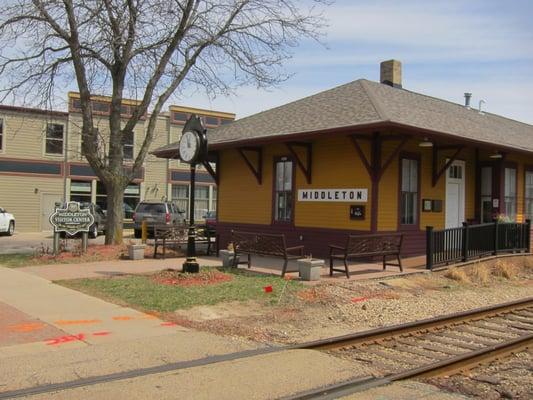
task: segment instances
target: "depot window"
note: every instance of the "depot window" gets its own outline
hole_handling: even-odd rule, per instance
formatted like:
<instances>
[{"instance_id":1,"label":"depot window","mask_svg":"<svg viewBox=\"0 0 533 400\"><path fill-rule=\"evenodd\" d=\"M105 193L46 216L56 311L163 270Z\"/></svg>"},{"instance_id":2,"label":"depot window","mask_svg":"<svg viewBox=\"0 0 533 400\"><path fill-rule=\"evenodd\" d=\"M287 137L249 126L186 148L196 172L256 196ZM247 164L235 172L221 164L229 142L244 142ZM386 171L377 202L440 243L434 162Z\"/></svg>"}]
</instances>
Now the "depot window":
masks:
<instances>
[{"instance_id":1,"label":"depot window","mask_svg":"<svg viewBox=\"0 0 533 400\"><path fill-rule=\"evenodd\" d=\"M527 170L525 173L525 209L524 213L527 219L533 219L533 170Z\"/></svg>"},{"instance_id":2,"label":"depot window","mask_svg":"<svg viewBox=\"0 0 533 400\"><path fill-rule=\"evenodd\" d=\"M274 204L274 220L278 222L291 222L292 220L293 190L294 192L293 183L293 162L285 157L275 162L275 183Z\"/></svg>"},{"instance_id":3,"label":"depot window","mask_svg":"<svg viewBox=\"0 0 533 400\"><path fill-rule=\"evenodd\" d=\"M504 214L509 218L514 221L516 219L517 203L517 191L516 172L516 168L504 168Z\"/></svg>"},{"instance_id":4,"label":"depot window","mask_svg":"<svg viewBox=\"0 0 533 400\"><path fill-rule=\"evenodd\" d=\"M400 212L400 224L405 225L415 225L417 222L418 208L417 210L418 200L418 159L413 159L403 158L401 161L401 180L400 185L401 189Z\"/></svg>"}]
</instances>

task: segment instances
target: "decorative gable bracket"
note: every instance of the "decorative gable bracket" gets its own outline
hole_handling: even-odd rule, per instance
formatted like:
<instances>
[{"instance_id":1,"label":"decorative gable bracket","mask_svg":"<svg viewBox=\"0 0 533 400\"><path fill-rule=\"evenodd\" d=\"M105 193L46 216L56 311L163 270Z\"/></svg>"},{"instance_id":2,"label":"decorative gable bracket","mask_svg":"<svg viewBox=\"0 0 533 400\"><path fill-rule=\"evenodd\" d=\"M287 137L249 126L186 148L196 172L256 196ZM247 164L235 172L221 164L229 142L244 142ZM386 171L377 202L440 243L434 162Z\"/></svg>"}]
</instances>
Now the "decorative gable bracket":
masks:
<instances>
[{"instance_id":1,"label":"decorative gable bracket","mask_svg":"<svg viewBox=\"0 0 533 400\"><path fill-rule=\"evenodd\" d=\"M446 170L450 167L452 163L456 160L460 153L465 147L461 145L450 145L440 146L434 145L432 151L432 186L435 187L437 183ZM438 162L439 152L444 150L456 150L442 168L438 171Z\"/></svg>"},{"instance_id":2,"label":"decorative gable bracket","mask_svg":"<svg viewBox=\"0 0 533 400\"><path fill-rule=\"evenodd\" d=\"M259 185L263 184L262 183L262 173L263 155L263 151L261 147L240 147L242 148L237 148L237 150L256 179ZM256 153L256 162L254 166L254 159L251 159L247 153Z\"/></svg>"},{"instance_id":3,"label":"decorative gable bracket","mask_svg":"<svg viewBox=\"0 0 533 400\"><path fill-rule=\"evenodd\" d=\"M295 160L299 168L306 178L306 182L311 185L312 177L312 143L302 142L287 142L286 145L289 151ZM305 150L306 154L305 160L303 160L295 149L296 148L302 148Z\"/></svg>"}]
</instances>

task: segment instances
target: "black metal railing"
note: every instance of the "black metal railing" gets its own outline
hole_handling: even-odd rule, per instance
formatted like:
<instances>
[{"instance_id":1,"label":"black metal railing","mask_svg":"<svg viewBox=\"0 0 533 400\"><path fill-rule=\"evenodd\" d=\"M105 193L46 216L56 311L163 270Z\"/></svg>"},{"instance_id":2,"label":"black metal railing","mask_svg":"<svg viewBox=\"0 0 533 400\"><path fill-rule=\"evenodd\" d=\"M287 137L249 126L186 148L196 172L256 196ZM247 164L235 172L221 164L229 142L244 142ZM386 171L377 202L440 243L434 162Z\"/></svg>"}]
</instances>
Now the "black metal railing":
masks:
<instances>
[{"instance_id":1,"label":"black metal railing","mask_svg":"<svg viewBox=\"0 0 533 400\"><path fill-rule=\"evenodd\" d=\"M438 265L446 265L457 262L464 262L476 258L480 258L507 252L529 252L530 244L531 223L528 219L525 223L504 223L498 222L470 225L464 222L462 227L438 230L430 226L426 227L426 268L430 269Z\"/></svg>"}]
</instances>

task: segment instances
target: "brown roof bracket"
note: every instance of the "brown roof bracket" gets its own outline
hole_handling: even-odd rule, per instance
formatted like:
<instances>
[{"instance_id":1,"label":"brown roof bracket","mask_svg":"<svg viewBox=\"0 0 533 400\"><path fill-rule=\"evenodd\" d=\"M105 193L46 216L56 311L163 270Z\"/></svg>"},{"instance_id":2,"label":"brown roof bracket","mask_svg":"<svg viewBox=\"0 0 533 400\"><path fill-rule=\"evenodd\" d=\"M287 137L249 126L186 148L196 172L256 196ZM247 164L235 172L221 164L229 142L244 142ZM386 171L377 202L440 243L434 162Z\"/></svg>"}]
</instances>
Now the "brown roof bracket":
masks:
<instances>
[{"instance_id":1,"label":"brown roof bracket","mask_svg":"<svg viewBox=\"0 0 533 400\"><path fill-rule=\"evenodd\" d=\"M371 138L364 136L351 135L350 138L359 156L369 175L374 181L379 182L383 174L402 149L409 139L409 135L386 135L384 136L376 134ZM382 165L380 161L381 149L381 142L384 140L400 140L400 141L394 150L387 158ZM358 141L359 139L372 140L375 150L379 154L376 154L375 160L369 161L362 150Z\"/></svg>"},{"instance_id":2,"label":"brown roof bracket","mask_svg":"<svg viewBox=\"0 0 533 400\"><path fill-rule=\"evenodd\" d=\"M305 176L307 184L311 184L312 180L312 143L302 142L287 142L286 145L289 151L296 161L297 165ZM303 148L306 153L305 164L295 148Z\"/></svg>"},{"instance_id":3,"label":"brown roof bracket","mask_svg":"<svg viewBox=\"0 0 533 400\"><path fill-rule=\"evenodd\" d=\"M390 138L390 140L400 140L400 141L397 145L394 150L385 161L383 165L382 165L377 173L377 181L379 181L384 173L391 163L399 154L409 139L409 135L401 135L397 136L395 135L394 139Z\"/></svg>"},{"instance_id":4,"label":"brown roof bracket","mask_svg":"<svg viewBox=\"0 0 533 400\"><path fill-rule=\"evenodd\" d=\"M360 159L365 167L370 177L373 177L374 175L373 169L369 161L365 155L359 144L358 139L370 140L369 139L368 137L362 137L355 135L351 135L350 138Z\"/></svg>"},{"instance_id":5,"label":"brown roof bracket","mask_svg":"<svg viewBox=\"0 0 533 400\"><path fill-rule=\"evenodd\" d=\"M438 146L434 145L432 149L432 186L434 187L437 183L440 178L443 174L457 158L462 150L465 148L461 145L456 145ZM439 150L448 150L450 149L454 149L456 150L450 158L441 169L437 171L438 167L438 156Z\"/></svg>"},{"instance_id":6,"label":"brown roof bracket","mask_svg":"<svg viewBox=\"0 0 533 400\"><path fill-rule=\"evenodd\" d=\"M263 152L262 147L240 147L242 148L237 148L237 150L256 179L259 185L263 184L262 183L262 176ZM256 154L256 165L254 166L253 160L246 154L251 152Z\"/></svg>"},{"instance_id":7,"label":"brown roof bracket","mask_svg":"<svg viewBox=\"0 0 533 400\"><path fill-rule=\"evenodd\" d=\"M208 158L210 159L208 160L203 160L202 164L213 179L218 186L219 182L219 158L218 153L210 153ZM215 169L213 169L212 164L211 166L210 161L214 163L215 165Z\"/></svg>"}]
</instances>

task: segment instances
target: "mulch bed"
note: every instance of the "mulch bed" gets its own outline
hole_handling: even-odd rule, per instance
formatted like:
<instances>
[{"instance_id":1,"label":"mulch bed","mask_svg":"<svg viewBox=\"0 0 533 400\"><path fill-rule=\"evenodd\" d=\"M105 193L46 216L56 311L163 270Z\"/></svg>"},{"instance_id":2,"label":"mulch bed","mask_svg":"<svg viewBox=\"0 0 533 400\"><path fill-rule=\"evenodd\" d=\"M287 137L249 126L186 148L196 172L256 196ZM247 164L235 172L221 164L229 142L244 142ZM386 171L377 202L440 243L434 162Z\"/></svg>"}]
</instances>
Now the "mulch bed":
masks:
<instances>
[{"instance_id":1,"label":"mulch bed","mask_svg":"<svg viewBox=\"0 0 533 400\"><path fill-rule=\"evenodd\" d=\"M233 279L232 275L215 270L202 271L194 274L184 273L171 269L166 269L150 276L153 281L159 284L175 286L192 286L211 285L230 281Z\"/></svg>"}]
</instances>

